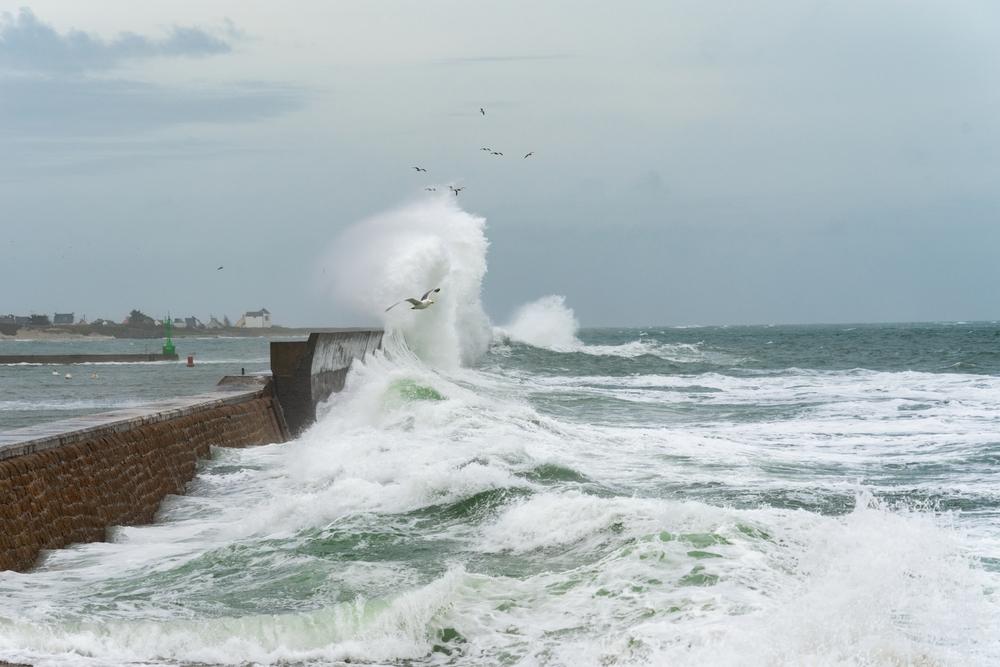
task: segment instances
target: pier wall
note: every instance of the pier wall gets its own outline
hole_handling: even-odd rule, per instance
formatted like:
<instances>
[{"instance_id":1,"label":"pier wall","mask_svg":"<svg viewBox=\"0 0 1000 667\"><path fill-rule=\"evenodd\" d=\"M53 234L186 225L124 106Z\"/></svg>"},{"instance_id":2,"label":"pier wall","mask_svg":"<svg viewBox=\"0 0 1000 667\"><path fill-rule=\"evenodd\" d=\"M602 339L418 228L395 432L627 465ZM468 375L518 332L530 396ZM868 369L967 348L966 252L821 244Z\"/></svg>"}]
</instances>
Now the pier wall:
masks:
<instances>
[{"instance_id":1,"label":"pier wall","mask_svg":"<svg viewBox=\"0 0 1000 667\"><path fill-rule=\"evenodd\" d=\"M56 355L0 355L0 364L18 364L22 363L39 364L57 364L61 365L91 363L106 363L110 362L129 363L163 361L178 361L180 357L176 354L148 353L139 353L137 354L78 354Z\"/></svg>"},{"instance_id":2,"label":"pier wall","mask_svg":"<svg viewBox=\"0 0 1000 667\"><path fill-rule=\"evenodd\" d=\"M381 346L382 330L346 329L311 334L307 341L271 342L272 377L224 377L215 392L151 403L143 406L0 432L0 570L29 570L44 550L59 548L73 543L104 540L108 527L152 522L164 496L183 493L187 483L195 476L198 460L209 455L211 446L237 447L284 442L315 421L316 407L334 392L342 389L352 361L366 358Z\"/></svg>"},{"instance_id":3,"label":"pier wall","mask_svg":"<svg viewBox=\"0 0 1000 667\"><path fill-rule=\"evenodd\" d=\"M272 376L276 393L291 433L295 436L315 421L317 406L343 387L352 362L356 359L362 361L381 347L383 331L375 329L344 329L335 331L311 334L307 341L272 342L270 351Z\"/></svg>"},{"instance_id":4,"label":"pier wall","mask_svg":"<svg viewBox=\"0 0 1000 667\"><path fill-rule=\"evenodd\" d=\"M194 477L198 460L207 456L211 446L239 447L286 441L288 432L269 382L259 381L249 386L244 378L233 382L223 382L215 393L152 403L142 408L121 410L0 433L0 570L27 570L35 563L41 551L65 546L72 543L104 540L107 527L151 522L164 496L183 493L186 483Z\"/></svg>"}]
</instances>

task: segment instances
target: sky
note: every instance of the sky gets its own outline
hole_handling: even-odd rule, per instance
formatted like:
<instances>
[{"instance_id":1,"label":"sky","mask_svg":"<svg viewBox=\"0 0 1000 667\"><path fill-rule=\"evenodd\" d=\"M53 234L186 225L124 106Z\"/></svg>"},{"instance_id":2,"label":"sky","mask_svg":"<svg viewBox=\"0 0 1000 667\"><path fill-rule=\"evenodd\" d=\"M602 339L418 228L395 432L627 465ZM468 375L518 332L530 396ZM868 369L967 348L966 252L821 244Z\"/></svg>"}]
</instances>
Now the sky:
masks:
<instances>
[{"instance_id":1,"label":"sky","mask_svg":"<svg viewBox=\"0 0 1000 667\"><path fill-rule=\"evenodd\" d=\"M317 268L339 230L419 197L426 183L462 183L462 207L487 219L490 248L483 303L493 320L502 324L519 305L549 294L563 294L584 326L987 320L1000 318L1000 7L993 0L572 1L265 1L0 0L0 313L65 312L120 320L134 307L153 314L238 316L266 306L280 325L355 326L317 283ZM483 144L503 150L502 159L478 151Z\"/></svg>"}]
</instances>

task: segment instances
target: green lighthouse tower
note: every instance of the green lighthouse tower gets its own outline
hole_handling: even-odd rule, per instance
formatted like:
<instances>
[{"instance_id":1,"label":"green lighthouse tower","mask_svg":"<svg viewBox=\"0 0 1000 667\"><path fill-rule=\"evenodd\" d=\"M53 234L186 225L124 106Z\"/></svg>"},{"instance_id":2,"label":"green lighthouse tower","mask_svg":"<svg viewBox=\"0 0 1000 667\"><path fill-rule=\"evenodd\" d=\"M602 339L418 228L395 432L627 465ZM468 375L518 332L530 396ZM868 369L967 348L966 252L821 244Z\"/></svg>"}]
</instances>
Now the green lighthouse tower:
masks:
<instances>
[{"instance_id":1,"label":"green lighthouse tower","mask_svg":"<svg viewBox=\"0 0 1000 667\"><path fill-rule=\"evenodd\" d=\"M164 336L166 340L162 348L163 355L176 355L175 347L171 337L172 327L172 319L168 312L168 316L164 320Z\"/></svg>"}]
</instances>

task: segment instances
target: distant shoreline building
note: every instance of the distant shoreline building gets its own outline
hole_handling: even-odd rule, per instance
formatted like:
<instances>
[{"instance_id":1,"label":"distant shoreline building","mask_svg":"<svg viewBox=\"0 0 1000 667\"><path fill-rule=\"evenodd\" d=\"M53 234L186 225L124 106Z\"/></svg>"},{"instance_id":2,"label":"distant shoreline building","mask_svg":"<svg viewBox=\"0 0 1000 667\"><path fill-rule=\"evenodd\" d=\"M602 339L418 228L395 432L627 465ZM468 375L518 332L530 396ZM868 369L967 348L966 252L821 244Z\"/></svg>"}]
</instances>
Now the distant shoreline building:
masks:
<instances>
[{"instance_id":1,"label":"distant shoreline building","mask_svg":"<svg viewBox=\"0 0 1000 667\"><path fill-rule=\"evenodd\" d=\"M191 316L190 317L182 318L178 317L173 319L173 329L205 329L205 326L197 317Z\"/></svg>"},{"instance_id":2,"label":"distant shoreline building","mask_svg":"<svg viewBox=\"0 0 1000 667\"><path fill-rule=\"evenodd\" d=\"M53 319L53 325L73 325L75 321L75 313L55 313Z\"/></svg>"},{"instance_id":3,"label":"distant shoreline building","mask_svg":"<svg viewBox=\"0 0 1000 667\"><path fill-rule=\"evenodd\" d=\"M258 311L247 311L237 322L235 326L239 328L268 328L272 327L271 314L265 307Z\"/></svg>"}]
</instances>

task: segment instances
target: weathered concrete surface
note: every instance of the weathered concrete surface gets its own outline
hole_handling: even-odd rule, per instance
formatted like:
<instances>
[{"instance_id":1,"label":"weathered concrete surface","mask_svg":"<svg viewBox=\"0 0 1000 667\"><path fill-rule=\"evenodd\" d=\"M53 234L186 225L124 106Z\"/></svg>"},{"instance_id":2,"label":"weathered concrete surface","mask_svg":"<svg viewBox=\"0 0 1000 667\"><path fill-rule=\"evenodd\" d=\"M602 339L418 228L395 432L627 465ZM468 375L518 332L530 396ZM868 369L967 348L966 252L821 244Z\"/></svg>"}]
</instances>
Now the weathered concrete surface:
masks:
<instances>
[{"instance_id":1,"label":"weathered concrete surface","mask_svg":"<svg viewBox=\"0 0 1000 667\"><path fill-rule=\"evenodd\" d=\"M309 341L312 346L311 377L311 388L314 405L324 401L333 393L343 389L352 361L356 359L363 361L366 357L374 353L381 345L383 333L381 330L362 330L337 333L321 333L311 334Z\"/></svg>"},{"instance_id":2,"label":"weathered concrete surface","mask_svg":"<svg viewBox=\"0 0 1000 667\"><path fill-rule=\"evenodd\" d=\"M315 407L312 403L310 374L311 370L308 341L271 341L270 346L270 362L274 391L291 434L296 435L314 419Z\"/></svg>"},{"instance_id":3,"label":"weathered concrete surface","mask_svg":"<svg viewBox=\"0 0 1000 667\"><path fill-rule=\"evenodd\" d=\"M198 459L208 456L210 446L245 446L285 441L288 434L278 405L265 378L246 379L212 393L157 402L144 406L56 422L0 433L0 569L26 570L33 565L42 550L61 547L74 542L104 540L107 527L151 522L165 495L182 493L187 482L194 476Z\"/></svg>"},{"instance_id":4,"label":"weathered concrete surface","mask_svg":"<svg viewBox=\"0 0 1000 667\"><path fill-rule=\"evenodd\" d=\"M74 364L87 363L130 362L179 361L179 355L175 354L149 353L140 353L138 354L80 354L58 355L0 355L0 364L18 364L22 363L39 364Z\"/></svg>"},{"instance_id":5,"label":"weathered concrete surface","mask_svg":"<svg viewBox=\"0 0 1000 667\"><path fill-rule=\"evenodd\" d=\"M280 342L271 342L271 367L276 393L291 433L295 436L316 420L316 407L333 393L342 390L351 364L354 359L363 360L381 347L383 331L374 329L344 329L335 331L310 334L308 341Z\"/></svg>"}]
</instances>

